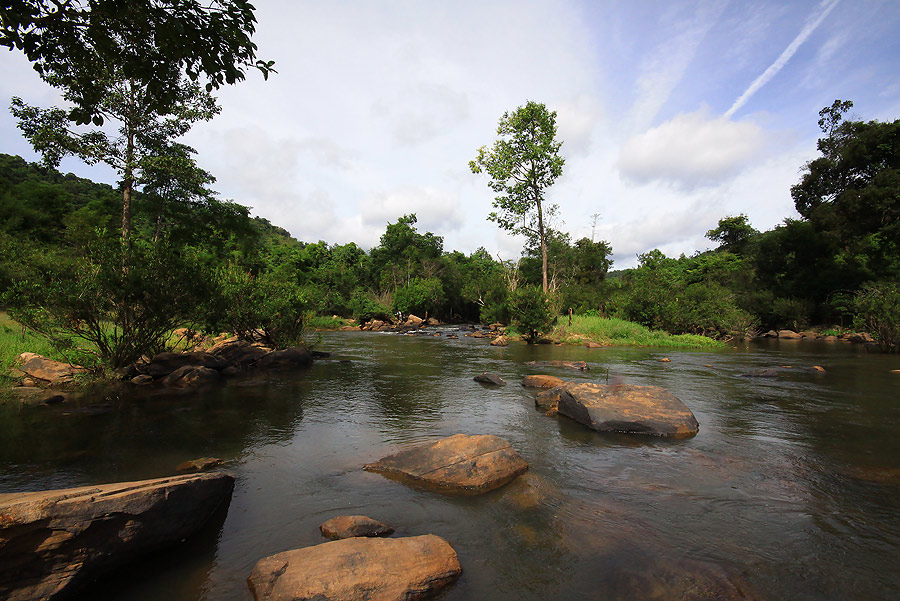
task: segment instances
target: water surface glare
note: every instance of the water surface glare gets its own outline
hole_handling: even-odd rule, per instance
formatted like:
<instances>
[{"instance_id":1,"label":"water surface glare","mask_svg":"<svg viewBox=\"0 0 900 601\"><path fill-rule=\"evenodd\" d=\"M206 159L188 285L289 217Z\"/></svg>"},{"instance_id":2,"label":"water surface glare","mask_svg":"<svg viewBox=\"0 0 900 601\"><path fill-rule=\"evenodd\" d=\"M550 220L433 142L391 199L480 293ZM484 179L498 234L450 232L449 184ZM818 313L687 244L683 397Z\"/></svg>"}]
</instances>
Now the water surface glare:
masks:
<instances>
[{"instance_id":1,"label":"water surface glare","mask_svg":"<svg viewBox=\"0 0 900 601\"><path fill-rule=\"evenodd\" d=\"M752 597L770 600L884 600L900 595L900 385L900 358L868 353L860 346L802 342L755 342L715 352L513 345L499 349L477 339L339 332L326 334L319 348L336 354L299 373L257 375L198 393L164 397L121 392L111 398L85 398L80 405L111 403L106 413L78 411L79 407L0 407L0 493L55 488L166 476L181 462L203 456L223 457L238 480L229 508L201 534L175 550L147 559L96 586L85 598L118 600L250 600L246 579L256 560L277 552L323 542L317 525L338 514L364 514L396 527L396 537L433 533L446 538L459 554L464 575L441 596L441 600L676 599L690 574L739 582ZM692 408L701 426L696 438L678 441L595 433L566 418L548 418L534 408L533 393L518 384L529 373L547 373L569 380L603 382L608 374L634 384L664 386ZM530 465L529 473L499 490L476 497L446 496L419 490L361 470L362 465L407 446L457 433L495 434L507 439ZM585 360L591 371L524 365L528 360ZM482 371L496 372L510 385L492 389L471 380ZM745 378L742 372L779 367L778 378Z\"/></svg>"}]
</instances>

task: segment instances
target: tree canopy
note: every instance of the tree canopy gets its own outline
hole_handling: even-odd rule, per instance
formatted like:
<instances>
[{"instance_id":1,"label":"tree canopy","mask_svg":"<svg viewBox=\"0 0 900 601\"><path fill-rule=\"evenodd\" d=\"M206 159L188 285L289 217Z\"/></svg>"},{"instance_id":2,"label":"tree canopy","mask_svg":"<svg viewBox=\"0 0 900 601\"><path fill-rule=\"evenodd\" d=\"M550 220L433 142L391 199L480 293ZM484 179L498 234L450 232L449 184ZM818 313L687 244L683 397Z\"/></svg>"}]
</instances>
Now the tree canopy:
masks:
<instances>
[{"instance_id":1,"label":"tree canopy","mask_svg":"<svg viewBox=\"0 0 900 601\"><path fill-rule=\"evenodd\" d=\"M163 112L176 101L177 83L184 73L194 82L204 77L207 91L243 80L248 69L257 69L267 78L275 63L256 59L257 47L251 40L256 24L253 5L246 0L130 0L126 2L119 0L15 0L0 5L0 46L22 50L41 77L63 80L74 106L69 115L74 122L102 124L104 116L100 108L107 91L103 81L96 79L98 66L118 68L124 79L142 82L147 86L148 98L155 112Z\"/></svg>"},{"instance_id":2,"label":"tree canopy","mask_svg":"<svg viewBox=\"0 0 900 601\"><path fill-rule=\"evenodd\" d=\"M528 101L525 105L502 115L497 128L498 138L490 149L484 146L479 149L475 160L469 162L470 170L476 174L486 171L490 178L489 186L497 193L492 206L500 211L490 212L488 219L497 223L503 229L538 239L542 255L542 286L545 294L548 290L547 245L545 228L547 218L555 213L556 205L545 205L544 192L561 175L565 160L559 153L562 142L556 141L556 112L548 110L544 104Z\"/></svg>"}]
</instances>

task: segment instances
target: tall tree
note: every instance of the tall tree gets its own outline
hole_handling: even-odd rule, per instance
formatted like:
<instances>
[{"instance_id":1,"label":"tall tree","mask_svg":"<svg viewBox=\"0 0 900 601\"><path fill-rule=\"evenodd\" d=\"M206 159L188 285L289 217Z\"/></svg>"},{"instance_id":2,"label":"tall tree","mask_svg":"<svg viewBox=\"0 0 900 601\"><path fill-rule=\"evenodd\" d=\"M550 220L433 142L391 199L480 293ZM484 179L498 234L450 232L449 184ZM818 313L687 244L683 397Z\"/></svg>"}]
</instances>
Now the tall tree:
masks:
<instances>
[{"instance_id":1,"label":"tall tree","mask_svg":"<svg viewBox=\"0 0 900 601\"><path fill-rule=\"evenodd\" d=\"M69 118L64 110L57 108L43 109L27 105L18 96L12 99L11 110L26 138L43 157L46 167L56 167L63 156L74 155L90 164L101 162L113 167L122 178L122 242L129 245L132 226L132 196L136 185L140 185L145 175L149 181L159 184L166 170L170 177L187 181L186 189L203 187L211 178L194 165L189 147L176 145L175 140L186 133L196 121L210 119L220 111L214 99L197 85L181 78L170 92L174 100L162 110L153 96L150 86L124 76L120 70L96 71L97 82L106 92L94 109L106 119L116 120L118 127L116 134L112 136L101 130L81 131L71 128ZM66 100L75 101L68 82L55 77L47 79L50 83L66 89ZM160 159L180 155L182 160L176 161Z\"/></svg>"},{"instance_id":2,"label":"tall tree","mask_svg":"<svg viewBox=\"0 0 900 601\"><path fill-rule=\"evenodd\" d=\"M498 223L500 227L513 233L523 234L539 241L542 258L542 286L544 293L548 291L548 266L545 220L555 212L558 206L545 203L544 192L561 174L565 159L558 154L562 143L557 141L556 111L549 111L544 104L528 101L525 105L502 115L497 128L498 138L490 149L483 145L479 150L476 159L469 163L471 171L478 174L485 170L490 178L489 187L499 194L492 204L498 211L489 213L488 220Z\"/></svg>"},{"instance_id":3,"label":"tall tree","mask_svg":"<svg viewBox=\"0 0 900 601\"><path fill-rule=\"evenodd\" d=\"M204 76L207 91L243 80L247 69L257 69L266 77L273 71L273 62L256 59L257 46L250 40L256 25L253 5L247 0L131 0L53 0L17 0L0 4L0 46L21 49L43 79L60 78L65 81L73 107L68 116L77 123L101 125L105 116L102 106L107 91L103 82L95 78L97 64L117 66L124 80L143 82L147 89L147 100L154 112L163 111L176 101L177 85L183 73L194 82Z\"/></svg>"}]
</instances>

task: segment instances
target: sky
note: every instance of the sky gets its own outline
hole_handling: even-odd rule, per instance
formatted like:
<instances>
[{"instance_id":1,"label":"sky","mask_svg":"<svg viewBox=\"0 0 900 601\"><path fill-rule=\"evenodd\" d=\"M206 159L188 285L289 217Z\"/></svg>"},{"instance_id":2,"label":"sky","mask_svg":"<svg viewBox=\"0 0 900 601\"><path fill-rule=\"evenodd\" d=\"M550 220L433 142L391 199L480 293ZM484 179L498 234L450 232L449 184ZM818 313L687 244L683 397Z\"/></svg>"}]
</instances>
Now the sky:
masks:
<instances>
[{"instance_id":1,"label":"sky","mask_svg":"<svg viewBox=\"0 0 900 601\"><path fill-rule=\"evenodd\" d=\"M854 101L853 119L900 119L900 0L691 1L618 0L344 1L256 0L258 57L274 61L278 72L266 81L257 73L216 93L223 112L212 121L196 125L183 141L197 149L198 164L215 175L219 197L238 202L304 241L355 242L367 250L377 243L387 224L408 213L417 214L419 230L443 236L445 250L475 251L480 246L503 260L519 257L523 242L486 220L493 198L486 175L474 175L467 166L479 147L494 143L499 117L533 99L556 112L565 172L546 193L547 201L560 205L555 229L611 243L615 269L636 266L638 254L657 248L674 257L715 246L703 236L723 217L745 213L755 228L765 231L796 215L789 193L806 162L816 157L818 111L838 99ZM39 79L21 53L0 51L0 99L16 96L38 106L62 105L59 94ZM38 161L7 111L0 112L0 151ZM68 158L60 170L115 185L115 172Z\"/></svg>"}]
</instances>

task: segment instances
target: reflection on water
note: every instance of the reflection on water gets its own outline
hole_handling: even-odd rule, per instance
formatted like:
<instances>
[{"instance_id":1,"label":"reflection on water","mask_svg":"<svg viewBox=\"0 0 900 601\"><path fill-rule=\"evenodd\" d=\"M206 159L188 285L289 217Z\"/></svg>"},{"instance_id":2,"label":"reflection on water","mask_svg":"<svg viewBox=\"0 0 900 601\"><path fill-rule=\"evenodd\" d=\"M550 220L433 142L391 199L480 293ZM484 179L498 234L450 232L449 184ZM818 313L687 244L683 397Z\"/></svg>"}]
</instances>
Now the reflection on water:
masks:
<instances>
[{"instance_id":1,"label":"reflection on water","mask_svg":"<svg viewBox=\"0 0 900 601\"><path fill-rule=\"evenodd\" d=\"M897 357L869 354L857 346L768 341L712 352L538 346L491 347L483 340L348 333L326 334L322 348L336 354L301 373L258 376L199 393L174 396L135 396L133 389L87 396L76 405L49 407L0 407L0 493L166 476L182 461L203 456L223 457L238 479L228 514L186 545L105 583L89 597L128 600L251 599L244 580L259 557L323 541L317 525L336 514L365 514L396 527L398 536L434 533L447 538L460 555L464 576L441 597L446 600L495 599L678 599L688 590L697 598L833 600L890 598L900 592L900 520L897 515L900 486L900 394ZM602 381L608 376L670 389L694 411L702 427L694 439L675 441L594 433L565 418L547 418L534 409L532 393L518 385L524 375L538 372L578 381ZM504 488L478 497L449 497L412 489L359 468L364 464L413 443L460 432L498 435L509 440L530 465L529 473ZM528 360L587 360L591 371L525 366ZM481 371L497 372L510 385L490 389L471 381ZM778 378L741 377L752 370L778 368Z\"/></svg>"}]
</instances>

